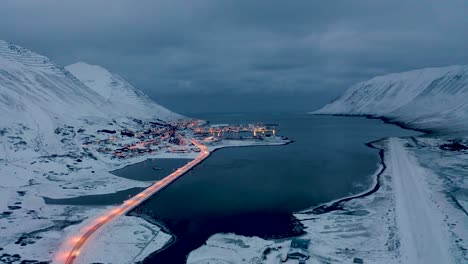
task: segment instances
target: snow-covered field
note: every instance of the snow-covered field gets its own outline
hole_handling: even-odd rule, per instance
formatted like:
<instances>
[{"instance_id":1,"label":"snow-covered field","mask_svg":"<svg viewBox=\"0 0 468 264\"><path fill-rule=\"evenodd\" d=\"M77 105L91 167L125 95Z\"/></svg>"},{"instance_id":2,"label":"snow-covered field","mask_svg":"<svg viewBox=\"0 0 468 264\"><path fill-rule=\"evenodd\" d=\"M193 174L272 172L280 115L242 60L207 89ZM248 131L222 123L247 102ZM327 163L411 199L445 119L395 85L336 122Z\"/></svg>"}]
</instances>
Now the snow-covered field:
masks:
<instances>
[{"instance_id":1,"label":"snow-covered field","mask_svg":"<svg viewBox=\"0 0 468 264\"><path fill-rule=\"evenodd\" d=\"M91 242L86 244L76 263L134 263L142 260L155 251L161 248L171 240L171 236L163 232L159 226L150 223L140 217L126 216L121 216L109 225L104 226L98 233L94 235L95 237Z\"/></svg>"}]
</instances>

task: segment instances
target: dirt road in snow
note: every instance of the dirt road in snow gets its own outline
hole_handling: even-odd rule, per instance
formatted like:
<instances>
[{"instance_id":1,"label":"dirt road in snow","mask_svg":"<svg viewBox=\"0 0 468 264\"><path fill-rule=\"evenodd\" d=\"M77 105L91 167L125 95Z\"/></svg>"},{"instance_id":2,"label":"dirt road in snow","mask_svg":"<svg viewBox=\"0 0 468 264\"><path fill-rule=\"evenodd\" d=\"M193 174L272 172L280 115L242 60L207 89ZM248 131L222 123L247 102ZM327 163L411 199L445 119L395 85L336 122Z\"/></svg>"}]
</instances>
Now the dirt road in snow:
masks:
<instances>
[{"instance_id":1,"label":"dirt road in snow","mask_svg":"<svg viewBox=\"0 0 468 264\"><path fill-rule=\"evenodd\" d=\"M429 187L426 181L426 170L419 165L415 157L410 154L403 146L401 140L394 138L389 140L390 167L394 185L397 223L401 240L401 251L403 263L420 263L431 264L454 263L450 253L447 230L443 220L444 216L432 201Z\"/></svg>"}]
</instances>

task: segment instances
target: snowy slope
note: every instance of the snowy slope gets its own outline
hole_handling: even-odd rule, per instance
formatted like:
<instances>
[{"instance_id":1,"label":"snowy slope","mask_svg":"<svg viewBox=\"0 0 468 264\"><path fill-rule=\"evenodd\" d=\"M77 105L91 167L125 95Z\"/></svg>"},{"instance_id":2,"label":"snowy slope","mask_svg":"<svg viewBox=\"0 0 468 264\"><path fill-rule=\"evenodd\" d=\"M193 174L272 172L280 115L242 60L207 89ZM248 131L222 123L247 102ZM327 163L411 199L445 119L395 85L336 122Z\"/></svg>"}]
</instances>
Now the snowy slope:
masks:
<instances>
[{"instance_id":1,"label":"snowy slope","mask_svg":"<svg viewBox=\"0 0 468 264\"><path fill-rule=\"evenodd\" d=\"M412 127L448 132L459 131L468 132L468 65L437 68L430 68L376 77L370 80L351 86L342 97L315 112L319 114L340 114L385 116L394 121L402 122Z\"/></svg>"},{"instance_id":2,"label":"snowy slope","mask_svg":"<svg viewBox=\"0 0 468 264\"><path fill-rule=\"evenodd\" d=\"M0 40L0 109L1 115L0 130L17 128L27 134L22 137L29 148L34 141L34 148L47 151L62 148L54 133L55 129L65 124L79 126L83 123L83 119L91 117L95 120L107 118L112 108L101 96L89 88L62 67L56 65L48 58L16 45ZM19 153L13 150L6 141L1 140L0 144L5 151L0 152L0 158Z\"/></svg>"},{"instance_id":3,"label":"snowy slope","mask_svg":"<svg viewBox=\"0 0 468 264\"><path fill-rule=\"evenodd\" d=\"M90 65L83 62L79 62L65 67L66 69L93 90L106 99L106 101L119 107L119 111L128 116L144 119L147 118L159 118L164 120L181 118L181 116L172 112L152 101L149 97L139 90L135 88L118 75L110 72L104 68L96 65Z\"/></svg>"},{"instance_id":4,"label":"snowy slope","mask_svg":"<svg viewBox=\"0 0 468 264\"><path fill-rule=\"evenodd\" d=\"M32 119L41 120L41 116L47 116L50 118L75 118L90 115L103 116L102 112L105 112L106 106L105 100L95 92L86 86L63 68L56 65L48 58L7 42L0 40L0 111L2 111L2 121L11 120L17 121L27 119Z\"/></svg>"}]
</instances>

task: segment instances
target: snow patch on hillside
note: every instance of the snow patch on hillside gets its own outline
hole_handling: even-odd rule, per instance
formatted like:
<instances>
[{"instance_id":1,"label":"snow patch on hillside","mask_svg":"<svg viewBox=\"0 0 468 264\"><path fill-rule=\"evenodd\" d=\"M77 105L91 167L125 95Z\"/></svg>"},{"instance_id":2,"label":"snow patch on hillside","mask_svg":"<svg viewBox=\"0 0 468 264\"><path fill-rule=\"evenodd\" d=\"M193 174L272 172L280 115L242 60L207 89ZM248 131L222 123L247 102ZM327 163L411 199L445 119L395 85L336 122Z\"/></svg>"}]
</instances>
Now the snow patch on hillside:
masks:
<instances>
[{"instance_id":1,"label":"snow patch on hillside","mask_svg":"<svg viewBox=\"0 0 468 264\"><path fill-rule=\"evenodd\" d=\"M159 118L163 120L178 119L183 117L161 106L156 103L141 91L137 89L127 82L121 77L100 66L92 65L83 62L79 62L65 67L70 72L90 88L99 94L108 102L116 106L119 112L129 116L142 119L155 118Z\"/></svg>"}]
</instances>

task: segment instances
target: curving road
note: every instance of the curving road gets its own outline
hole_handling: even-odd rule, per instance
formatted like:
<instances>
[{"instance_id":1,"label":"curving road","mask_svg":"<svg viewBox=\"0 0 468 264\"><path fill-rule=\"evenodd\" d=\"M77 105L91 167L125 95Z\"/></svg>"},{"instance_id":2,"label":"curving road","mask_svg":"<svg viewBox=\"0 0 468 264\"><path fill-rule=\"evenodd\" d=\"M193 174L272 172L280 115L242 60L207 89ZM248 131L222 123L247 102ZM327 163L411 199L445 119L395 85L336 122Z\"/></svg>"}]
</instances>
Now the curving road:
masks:
<instances>
[{"instance_id":1,"label":"curving road","mask_svg":"<svg viewBox=\"0 0 468 264\"><path fill-rule=\"evenodd\" d=\"M159 191L171 183L198 164L208 157L210 153L207 149L207 147L199 143L195 139L190 141L201 150L200 155L196 158L175 171L162 180L155 183L140 193L127 200L121 205L100 217L88 226L85 227L81 230L86 230L85 233L78 237L73 238L70 242L73 243L73 248L63 256L64 262L66 264L73 264L78 257L83 247L90 237L103 226L118 217L127 213Z\"/></svg>"}]
</instances>

